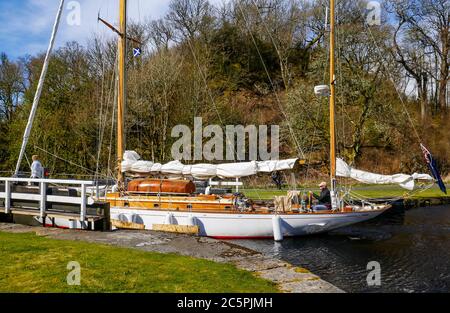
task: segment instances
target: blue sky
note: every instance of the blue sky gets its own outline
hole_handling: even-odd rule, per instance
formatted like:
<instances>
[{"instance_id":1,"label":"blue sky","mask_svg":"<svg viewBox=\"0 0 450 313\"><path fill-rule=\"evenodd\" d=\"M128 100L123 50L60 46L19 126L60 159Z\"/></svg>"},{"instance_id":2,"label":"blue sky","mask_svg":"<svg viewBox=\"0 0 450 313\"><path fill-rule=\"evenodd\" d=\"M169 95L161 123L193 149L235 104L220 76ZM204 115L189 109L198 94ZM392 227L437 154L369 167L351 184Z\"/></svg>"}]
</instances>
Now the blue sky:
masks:
<instances>
[{"instance_id":1,"label":"blue sky","mask_svg":"<svg viewBox=\"0 0 450 313\"><path fill-rule=\"evenodd\" d=\"M46 50L60 0L0 0L0 52L6 52L9 57L14 58L28 54L32 55ZM71 26L66 22L70 11L68 6L72 0L65 0L65 7L55 45L60 46L69 41L77 41L83 45L96 33L105 36L109 36L111 32L103 25L97 23L97 16L99 12L102 17L115 25L118 18L118 0L78 0L81 11L81 22L79 26ZM154 19L164 16L168 9L169 0L128 0L128 18L136 21L150 18ZM212 0L211 3L222 3L222 0Z\"/></svg>"}]
</instances>

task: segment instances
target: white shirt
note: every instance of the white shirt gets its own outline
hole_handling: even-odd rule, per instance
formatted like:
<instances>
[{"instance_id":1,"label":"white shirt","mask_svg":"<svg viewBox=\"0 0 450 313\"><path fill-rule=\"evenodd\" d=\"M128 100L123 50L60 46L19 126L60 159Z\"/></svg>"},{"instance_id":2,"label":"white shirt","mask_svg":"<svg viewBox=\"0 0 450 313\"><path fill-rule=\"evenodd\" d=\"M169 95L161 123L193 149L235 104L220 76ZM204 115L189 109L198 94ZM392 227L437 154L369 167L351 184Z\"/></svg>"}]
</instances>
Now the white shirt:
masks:
<instances>
[{"instance_id":1,"label":"white shirt","mask_svg":"<svg viewBox=\"0 0 450 313\"><path fill-rule=\"evenodd\" d=\"M36 160L35 162L34 160L31 166L31 178L43 178L44 174L44 169L40 161Z\"/></svg>"}]
</instances>

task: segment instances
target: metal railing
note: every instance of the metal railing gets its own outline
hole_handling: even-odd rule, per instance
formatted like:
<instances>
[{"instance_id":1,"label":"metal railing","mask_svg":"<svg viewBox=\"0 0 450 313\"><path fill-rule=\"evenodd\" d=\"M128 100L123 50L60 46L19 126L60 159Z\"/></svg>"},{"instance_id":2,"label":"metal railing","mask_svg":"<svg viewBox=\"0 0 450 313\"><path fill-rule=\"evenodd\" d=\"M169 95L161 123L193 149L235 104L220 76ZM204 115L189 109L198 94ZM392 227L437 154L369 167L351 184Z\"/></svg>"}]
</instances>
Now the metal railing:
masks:
<instances>
[{"instance_id":1,"label":"metal railing","mask_svg":"<svg viewBox=\"0 0 450 313\"><path fill-rule=\"evenodd\" d=\"M80 223L85 225L87 213L87 205L91 205L94 203L94 199L88 196L86 190L87 186L94 186L96 182L92 181L73 180L51 179L17 178L8 177L0 177L0 183L4 182L5 188L4 192L0 192L0 199L4 198L5 213L7 214L11 213L12 207L12 200L24 200L38 202L40 211L39 218L45 218L47 214L47 203L77 204L80 205ZM47 189L49 185L53 185L69 187L70 186L80 186L80 196L73 196L51 195L47 195ZM38 184L40 190L39 194L20 192L13 192L12 183L17 183Z\"/></svg>"},{"instance_id":2,"label":"metal railing","mask_svg":"<svg viewBox=\"0 0 450 313\"><path fill-rule=\"evenodd\" d=\"M234 182L232 181L215 181L211 179L209 179L209 185L212 186L234 186L236 192L239 192L239 186L243 186L243 183L239 181L239 178L236 178Z\"/></svg>"}]
</instances>

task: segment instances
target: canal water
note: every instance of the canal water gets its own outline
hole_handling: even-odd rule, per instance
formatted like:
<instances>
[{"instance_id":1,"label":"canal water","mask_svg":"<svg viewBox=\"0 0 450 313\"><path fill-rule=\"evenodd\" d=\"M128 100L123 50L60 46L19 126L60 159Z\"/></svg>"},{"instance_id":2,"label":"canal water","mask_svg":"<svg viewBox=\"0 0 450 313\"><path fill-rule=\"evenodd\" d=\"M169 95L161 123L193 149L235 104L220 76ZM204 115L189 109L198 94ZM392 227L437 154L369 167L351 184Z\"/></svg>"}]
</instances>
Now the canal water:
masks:
<instances>
[{"instance_id":1,"label":"canal water","mask_svg":"<svg viewBox=\"0 0 450 313\"><path fill-rule=\"evenodd\" d=\"M241 240L236 243L286 261L297 266L305 267L325 280L348 292L450 292L450 206L438 206L409 209L393 208L373 220L340 229L327 234L286 239L278 243L271 240ZM366 268L370 261L376 261L380 263L381 277L381 286L368 286L367 277L370 271Z\"/></svg>"}]
</instances>

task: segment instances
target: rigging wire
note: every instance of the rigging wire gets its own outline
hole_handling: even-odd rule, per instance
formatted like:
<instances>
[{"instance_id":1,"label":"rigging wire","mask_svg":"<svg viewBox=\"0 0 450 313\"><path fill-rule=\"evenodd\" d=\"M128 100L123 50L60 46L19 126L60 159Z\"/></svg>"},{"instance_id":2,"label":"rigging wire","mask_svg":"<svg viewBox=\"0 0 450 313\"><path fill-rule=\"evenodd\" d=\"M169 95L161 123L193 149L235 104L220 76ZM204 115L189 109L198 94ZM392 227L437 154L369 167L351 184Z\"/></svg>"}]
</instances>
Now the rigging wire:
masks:
<instances>
[{"instance_id":1,"label":"rigging wire","mask_svg":"<svg viewBox=\"0 0 450 313\"><path fill-rule=\"evenodd\" d=\"M248 22L242 9L241 5L238 2L237 4L240 10L245 21L246 26L248 31L252 38L253 43L258 53L267 75L275 94L278 106L280 110L285 117L288 124L289 129L292 138L293 138L298 149L301 153L305 160L305 155L299 144L294 132L293 131L291 123L282 107L281 103L275 89L274 85L267 68L258 46L257 47L256 41L251 31L248 26ZM280 54L279 48L276 43L266 23L263 23L265 29L271 39L273 45L277 51L278 54ZM310 154L307 158L307 168L305 172L305 181L309 175L310 166L310 162L309 162L312 157ZM253 0L252 1L261 19L263 18L262 14L256 2ZM313 151L314 142L316 135L318 129L314 128L313 139L310 150ZM324 63L324 80L326 76L325 66L326 68L326 63ZM318 119L320 112L318 109L316 120ZM327 19L325 22L325 32L327 27ZM330 57L327 55L328 61Z\"/></svg>"},{"instance_id":2,"label":"rigging wire","mask_svg":"<svg viewBox=\"0 0 450 313\"><path fill-rule=\"evenodd\" d=\"M196 64L204 82L206 88L209 96L212 102L218 118L222 126L225 126L218 109L210 88L208 85L207 80L206 74L202 71L201 67L192 45L190 37L189 39L188 37L187 41ZM233 152L233 157L234 161L236 161L237 151L235 145L231 143L230 138L226 137L229 146L233 146L234 154ZM256 193L260 201L262 199L261 198L257 190L258 189L253 189Z\"/></svg>"},{"instance_id":3,"label":"rigging wire","mask_svg":"<svg viewBox=\"0 0 450 313\"><path fill-rule=\"evenodd\" d=\"M398 92L399 97L412 126L417 137L420 142L420 137L412 121L411 117L397 88L396 89L397 94ZM269 30L268 29L265 23L264 26L269 35L276 50L279 52L279 50ZM343 141L345 138L345 127L344 119L342 119L343 126L342 129L342 135ZM339 72L342 81L342 64L338 62ZM343 93L340 93L341 99L342 112L345 111L343 102ZM261 18L263 17L257 5L254 0L252 1L256 8ZM238 5L240 10L246 23L246 27L248 23L246 19L243 11L239 4ZM259 54L259 50L254 39L253 34L249 31L255 46ZM369 28L369 32L374 42L377 46L378 50L380 50L374 38L372 33ZM342 52L338 42L338 58ZM263 62L265 70L266 68L264 61L260 54L261 61ZM395 83L391 75L390 76L391 80L395 88ZM427 189L422 189L418 192L422 192ZM432 185L428 186L429 189ZM270 78L269 76L269 80L271 80ZM307 170L308 172L309 166ZM401 198L403 197L398 197Z\"/></svg>"},{"instance_id":4,"label":"rigging wire","mask_svg":"<svg viewBox=\"0 0 450 313\"><path fill-rule=\"evenodd\" d=\"M368 24L367 23L363 23L365 28L366 28L372 40L375 45L379 57L382 62L381 63L385 69L386 72L397 94L410 123L410 124L420 144L422 141L418 131L414 124L413 120L409 112L406 107L406 105L400 92L397 87L394 79L392 74L386 66L383 61L386 61L385 63L388 63L385 58L383 56L381 49L376 41L370 28ZM358 6L360 12L363 19L365 18L365 15L361 7Z\"/></svg>"},{"instance_id":5,"label":"rigging wire","mask_svg":"<svg viewBox=\"0 0 450 313\"><path fill-rule=\"evenodd\" d=\"M109 149L107 165L107 175L114 177L113 171L111 169L112 144L114 134L115 126L116 109L118 98L118 81L117 77L118 69L117 61L115 67L114 91L114 95L113 110L111 116L110 138L109 143Z\"/></svg>"},{"instance_id":6,"label":"rigging wire","mask_svg":"<svg viewBox=\"0 0 450 313\"><path fill-rule=\"evenodd\" d=\"M337 57L337 69L341 84L344 81L343 76L343 69L342 62L341 62L343 51L342 53L342 48L340 40L341 36L341 31L342 31L340 27L336 27L336 35ZM341 138L344 151L345 151L346 134L345 131L345 121L343 117L345 109L344 101L345 102L344 94L341 90L343 89L341 88L337 88L337 91L338 95L337 99L340 99L341 115L342 124L341 133ZM336 15L339 16L339 6L336 6ZM343 151L337 151L342 155Z\"/></svg>"},{"instance_id":7,"label":"rigging wire","mask_svg":"<svg viewBox=\"0 0 450 313\"><path fill-rule=\"evenodd\" d=\"M109 90L108 94L106 98L106 110L100 116L99 125L100 123L99 130L99 141L97 155L96 168L96 172L100 171L99 170L101 154L103 144L103 140L106 129L107 119L107 115L110 109L110 105L114 100L112 96L114 92L113 90L115 83L115 79L117 64L117 60L118 56L116 52L114 66L111 76ZM102 59L102 76L104 76L104 63L105 65L104 59ZM101 103L101 107L103 111L103 98ZM103 83L103 77L102 79L102 85ZM103 89L103 85L102 88Z\"/></svg>"},{"instance_id":8,"label":"rigging wire","mask_svg":"<svg viewBox=\"0 0 450 313\"><path fill-rule=\"evenodd\" d=\"M102 57L101 85L101 91L100 98L99 102L100 102L99 114L99 118L98 139L99 137L98 146L98 150L96 164L96 169L95 171L97 175L99 168L99 162L101 150L102 142L102 120L103 108L104 88L105 64L103 59Z\"/></svg>"},{"instance_id":9,"label":"rigging wire","mask_svg":"<svg viewBox=\"0 0 450 313\"><path fill-rule=\"evenodd\" d=\"M345 97L341 87L336 89L338 95L335 99L339 99L340 103L341 112L340 117L342 121L341 133L342 149L344 151L338 151L338 154L342 157L345 152L346 137L345 126L345 122L344 115L351 121L350 115L348 113L345 106ZM344 81L343 74L343 66L341 60L342 60L343 50L341 43L342 34L342 30L340 27L336 27L336 35L337 57L337 69L341 86ZM343 179L339 179L340 186L345 190L351 188L350 184L351 184L350 180L341 178ZM339 4L336 7L336 16L339 16Z\"/></svg>"},{"instance_id":10,"label":"rigging wire","mask_svg":"<svg viewBox=\"0 0 450 313\"><path fill-rule=\"evenodd\" d=\"M419 188L413 190L408 192L406 192L402 195L399 195L392 193L392 197L378 198L377 199L377 200L385 202L394 202L402 199L409 198L426 191L432 188L434 184L435 183L429 183L427 184L421 184ZM350 189L348 189L346 193L350 195L354 198L361 200L372 200L373 198L369 196L366 196Z\"/></svg>"},{"instance_id":11,"label":"rigging wire","mask_svg":"<svg viewBox=\"0 0 450 313\"><path fill-rule=\"evenodd\" d=\"M199 72L201 75L208 93L208 95L210 98L217 115L222 126L224 126L224 123L222 119L211 91L210 87L208 86L206 74L202 70L196 54L192 45L191 38L187 38L187 41L189 46L195 62ZM231 144L231 141L227 143Z\"/></svg>"},{"instance_id":12,"label":"rigging wire","mask_svg":"<svg viewBox=\"0 0 450 313\"><path fill-rule=\"evenodd\" d=\"M306 182L309 176L309 174L311 166L310 164L312 159L312 154L313 148L315 145L317 129L315 126L313 133L313 138L311 142L310 153L306 161L307 167L305 173L305 182ZM323 63L323 81L325 81L326 80L327 72L326 68L329 63L330 59L330 54L326 53L326 62ZM328 7L326 7L326 18L324 28L324 34L328 32ZM325 42L325 50L328 52L330 47L329 48L329 43L326 39ZM315 120L318 120L320 114L320 110L317 110L316 116Z\"/></svg>"},{"instance_id":13,"label":"rigging wire","mask_svg":"<svg viewBox=\"0 0 450 313\"><path fill-rule=\"evenodd\" d=\"M280 103L278 97L277 98L278 104L280 109L287 119L289 128L291 132L291 135L295 141L298 147L300 148L300 146L295 135L293 131L290 123L286 116L285 112L283 111ZM309 176L310 166L310 162L312 157L311 153L306 159L302 151L303 156L306 160L307 166L305 173L305 182ZM279 54L279 49L269 29L268 28L266 23L263 23L265 29L271 39L272 43ZM316 134L317 132L317 128L314 128L310 151L312 151L315 144ZM263 18L262 14L256 2L253 0L252 1L261 19ZM270 74L268 72L263 59L262 58L260 53L261 62L262 61L265 69L273 88L274 88L273 84L270 78ZM324 34L327 30L327 23L328 15L326 10L326 18L324 28ZM323 63L324 68L324 72L323 81L326 77L326 65L328 62ZM320 110L317 110L316 120L318 119L320 114ZM252 36L255 46L259 54L259 50L253 37ZM244 17L244 14L242 8L240 7L241 12ZM327 61L329 60L329 56L327 53ZM251 32L249 31L251 35Z\"/></svg>"},{"instance_id":14,"label":"rigging wire","mask_svg":"<svg viewBox=\"0 0 450 313\"><path fill-rule=\"evenodd\" d=\"M404 111L407 117L416 137L420 143L422 142L421 138L412 118L408 110L401 94L397 87L394 79L392 74L387 67L385 63L389 63L383 56L381 49L374 36L368 24L363 22L365 28L370 36L370 38L373 42L375 46L379 59L380 57L381 64L384 68L395 90L402 105ZM415 194L421 193L431 188L435 184L426 184L424 188L417 189L412 192L407 193L407 198ZM348 193L359 198L368 198L364 196L353 191L349 191ZM398 196L400 197L389 198L383 199L392 202L398 200L406 196ZM364 20L365 15L362 9L358 6L361 15Z\"/></svg>"},{"instance_id":15,"label":"rigging wire","mask_svg":"<svg viewBox=\"0 0 450 313\"><path fill-rule=\"evenodd\" d=\"M218 109L210 88L208 85L207 80L206 74L202 71L200 64L191 41L191 38L187 38L187 41L190 49L195 61L197 67L201 75L209 96L213 104L216 113L222 126L225 126ZM236 162L237 151L235 145L234 145L230 142L229 138L225 138L228 142L229 146L233 146L233 147L234 153L233 158ZM255 191L259 200L261 200L261 196L256 188L252 188L251 190ZM263 59L261 58L262 61L267 74L269 75L269 79L270 79L270 75L268 73ZM258 49L258 53L261 57L258 47L255 47Z\"/></svg>"},{"instance_id":16,"label":"rigging wire","mask_svg":"<svg viewBox=\"0 0 450 313\"><path fill-rule=\"evenodd\" d=\"M246 17L241 4L238 0L236 3L241 13L245 23L246 28L252 39L253 44L255 47L269 81L275 96L276 102L287 123L292 140L293 139L297 149L297 153L305 160L305 155L299 144L294 132L289 118L284 110L280 100L276 89L272 79L265 63L264 59L261 54L260 50L256 42L256 40L248 24L248 20ZM259 8L257 7L259 14L261 14Z\"/></svg>"},{"instance_id":17,"label":"rigging wire","mask_svg":"<svg viewBox=\"0 0 450 313\"><path fill-rule=\"evenodd\" d=\"M30 168L31 168L31 163L30 163L26 153L24 155L27 163Z\"/></svg>"},{"instance_id":18,"label":"rigging wire","mask_svg":"<svg viewBox=\"0 0 450 313\"><path fill-rule=\"evenodd\" d=\"M34 148L39 150L60 160L65 162L82 169L88 172L96 174L94 173L96 172L92 170L81 165L75 163L71 161L58 156L36 145L34 145Z\"/></svg>"},{"instance_id":19,"label":"rigging wire","mask_svg":"<svg viewBox=\"0 0 450 313\"><path fill-rule=\"evenodd\" d=\"M138 15L138 23L141 24L141 0L139 0L137 1Z\"/></svg>"}]
</instances>

